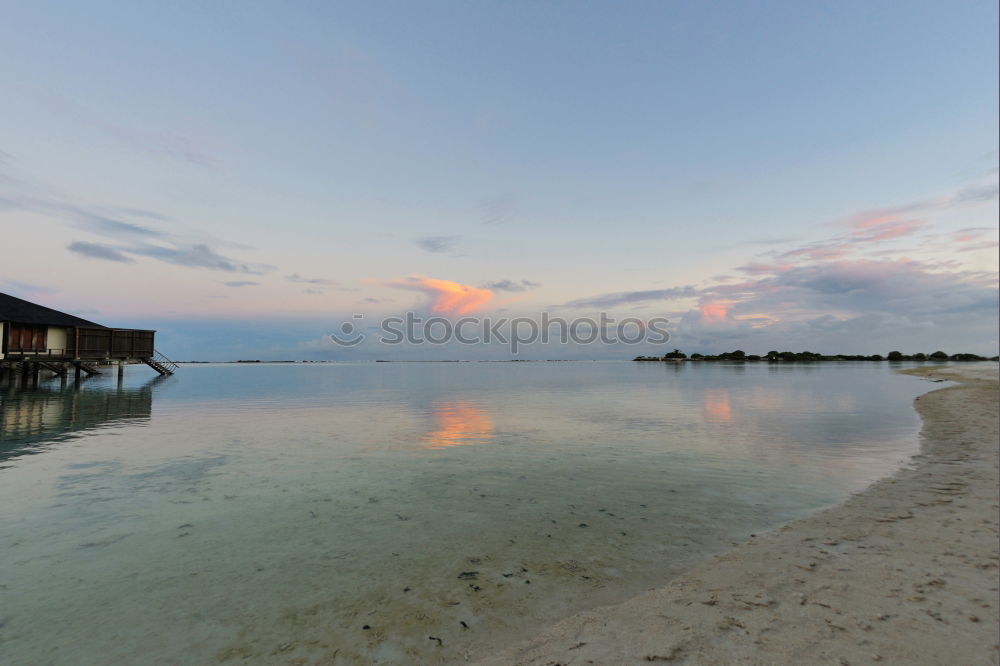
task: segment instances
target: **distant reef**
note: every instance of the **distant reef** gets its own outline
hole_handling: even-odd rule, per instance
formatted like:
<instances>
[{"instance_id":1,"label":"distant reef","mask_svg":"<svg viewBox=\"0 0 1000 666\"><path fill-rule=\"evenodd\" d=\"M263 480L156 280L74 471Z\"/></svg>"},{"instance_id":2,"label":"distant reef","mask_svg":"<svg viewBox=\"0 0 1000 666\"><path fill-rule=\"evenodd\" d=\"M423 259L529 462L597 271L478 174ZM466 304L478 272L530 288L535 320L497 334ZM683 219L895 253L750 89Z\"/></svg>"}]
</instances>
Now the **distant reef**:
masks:
<instances>
[{"instance_id":1,"label":"distant reef","mask_svg":"<svg viewBox=\"0 0 1000 666\"><path fill-rule=\"evenodd\" d=\"M891 351L885 356L877 354L871 355L858 355L842 354L828 355L812 352L770 351L763 355L747 354L741 350L712 355L694 353L689 356L677 348L661 356L638 356L632 360L645 362L724 361L755 362L812 362L835 361L924 361L938 362L951 361L963 362L986 361L998 361L998 357L985 357L969 353L948 354L939 350L929 354L920 353L912 354L904 354L898 351Z\"/></svg>"}]
</instances>

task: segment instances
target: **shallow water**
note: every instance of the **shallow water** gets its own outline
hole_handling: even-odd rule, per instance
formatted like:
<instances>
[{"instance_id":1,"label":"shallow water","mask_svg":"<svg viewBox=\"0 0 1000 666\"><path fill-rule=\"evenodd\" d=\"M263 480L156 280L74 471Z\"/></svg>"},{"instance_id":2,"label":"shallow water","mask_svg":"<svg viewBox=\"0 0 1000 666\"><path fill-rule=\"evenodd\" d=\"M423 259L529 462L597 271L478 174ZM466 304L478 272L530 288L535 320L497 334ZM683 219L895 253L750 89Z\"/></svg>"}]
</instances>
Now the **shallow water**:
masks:
<instances>
[{"instance_id":1,"label":"shallow water","mask_svg":"<svg viewBox=\"0 0 1000 666\"><path fill-rule=\"evenodd\" d=\"M87 380L78 390L50 382L36 391L0 394L0 664L210 663L438 663L473 657L583 608L619 601L657 585L733 543L838 501L899 467L917 448L919 421L910 403L929 386L879 363L806 365L567 362L563 363L481 363L184 365L175 377L150 383L147 368L131 367L122 387L112 377Z\"/></svg>"}]
</instances>

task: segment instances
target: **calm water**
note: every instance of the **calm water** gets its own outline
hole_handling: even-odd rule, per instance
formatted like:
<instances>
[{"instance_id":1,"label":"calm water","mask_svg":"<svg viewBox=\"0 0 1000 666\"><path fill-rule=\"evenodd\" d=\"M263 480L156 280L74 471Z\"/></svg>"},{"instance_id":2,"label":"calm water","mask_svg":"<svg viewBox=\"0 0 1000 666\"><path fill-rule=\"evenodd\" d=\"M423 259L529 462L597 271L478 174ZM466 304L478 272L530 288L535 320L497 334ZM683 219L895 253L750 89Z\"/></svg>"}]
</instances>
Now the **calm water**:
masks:
<instances>
[{"instance_id":1,"label":"calm water","mask_svg":"<svg viewBox=\"0 0 1000 666\"><path fill-rule=\"evenodd\" d=\"M171 379L149 382L151 370L132 366L122 387L111 377L88 380L77 390L50 383L31 393L0 392L0 662L5 664L212 663L434 663L463 661L583 608L623 600L758 532L839 501L897 468L916 451L919 420L910 404L929 384L893 373L888 364L748 365L585 362L581 363L483 363L252 365L186 365Z\"/></svg>"}]
</instances>

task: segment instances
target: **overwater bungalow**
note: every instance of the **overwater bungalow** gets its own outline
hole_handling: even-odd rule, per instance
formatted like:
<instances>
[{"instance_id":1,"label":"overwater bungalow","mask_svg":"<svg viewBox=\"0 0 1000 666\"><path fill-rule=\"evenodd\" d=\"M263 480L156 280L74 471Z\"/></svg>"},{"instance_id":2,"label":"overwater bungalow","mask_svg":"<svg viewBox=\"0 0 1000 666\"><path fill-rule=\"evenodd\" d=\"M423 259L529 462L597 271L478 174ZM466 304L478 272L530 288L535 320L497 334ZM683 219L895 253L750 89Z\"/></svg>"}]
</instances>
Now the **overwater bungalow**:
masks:
<instances>
[{"instance_id":1,"label":"overwater bungalow","mask_svg":"<svg viewBox=\"0 0 1000 666\"><path fill-rule=\"evenodd\" d=\"M0 293L0 374L12 375L19 373L25 378L32 376L36 381L40 371L46 370L62 376L73 368L78 379L82 371L88 375L100 374L99 366L118 364L120 374L126 364L145 363L162 375L172 374L177 366L157 352L154 345L155 331L151 330L112 328L6 294Z\"/></svg>"}]
</instances>

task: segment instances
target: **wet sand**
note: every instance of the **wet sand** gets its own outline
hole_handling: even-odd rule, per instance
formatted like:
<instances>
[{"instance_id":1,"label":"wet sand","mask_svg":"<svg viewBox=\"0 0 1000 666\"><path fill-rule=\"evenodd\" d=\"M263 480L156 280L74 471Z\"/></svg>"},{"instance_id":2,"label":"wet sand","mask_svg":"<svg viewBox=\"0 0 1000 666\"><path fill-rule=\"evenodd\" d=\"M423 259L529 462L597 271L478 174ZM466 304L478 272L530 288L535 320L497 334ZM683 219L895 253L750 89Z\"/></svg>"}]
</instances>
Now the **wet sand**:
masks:
<instances>
[{"instance_id":1,"label":"wet sand","mask_svg":"<svg viewBox=\"0 0 1000 666\"><path fill-rule=\"evenodd\" d=\"M997 365L924 367L905 372L935 381L946 380L961 382L916 398L915 407L923 419L921 451L910 466L864 490L841 505L754 538L675 579L665 587L642 594L622 604L594 609L563 620L527 641L477 662L484 666L516 664L635 664L644 663L733 664L858 664L879 663L934 664L998 664L998 402Z\"/></svg>"}]
</instances>

